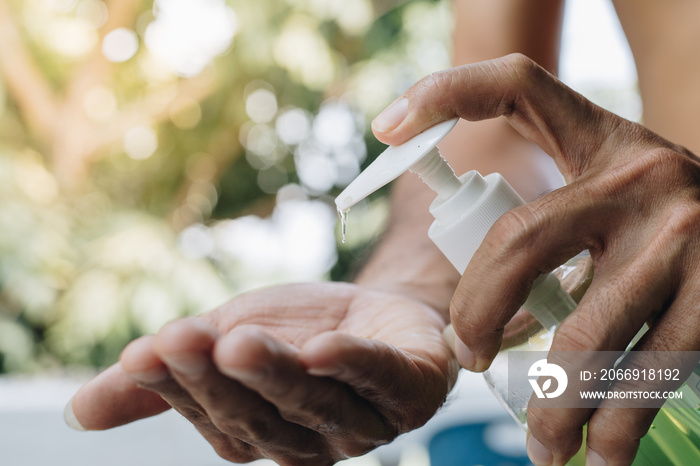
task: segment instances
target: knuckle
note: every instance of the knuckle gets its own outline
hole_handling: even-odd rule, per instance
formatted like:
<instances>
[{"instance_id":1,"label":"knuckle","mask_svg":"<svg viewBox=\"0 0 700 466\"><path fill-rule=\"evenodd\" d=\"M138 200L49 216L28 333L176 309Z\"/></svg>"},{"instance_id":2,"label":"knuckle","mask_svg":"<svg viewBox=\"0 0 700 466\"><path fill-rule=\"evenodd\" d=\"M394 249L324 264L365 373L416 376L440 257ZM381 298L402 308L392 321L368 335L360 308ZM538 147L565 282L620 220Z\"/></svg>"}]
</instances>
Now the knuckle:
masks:
<instances>
[{"instance_id":1,"label":"knuckle","mask_svg":"<svg viewBox=\"0 0 700 466\"><path fill-rule=\"evenodd\" d=\"M346 435L338 438L339 443L338 448L343 457L356 457L361 456L383 445L389 444L392 441L399 435L396 431L393 435L387 436L378 435L374 437L366 435L354 436L348 436Z\"/></svg>"},{"instance_id":2,"label":"knuckle","mask_svg":"<svg viewBox=\"0 0 700 466\"><path fill-rule=\"evenodd\" d=\"M505 72L505 76L511 87L523 88L536 86L539 83L546 77L546 73L543 68L527 56L520 53L513 53L495 61L495 64Z\"/></svg>"},{"instance_id":3,"label":"knuckle","mask_svg":"<svg viewBox=\"0 0 700 466\"><path fill-rule=\"evenodd\" d=\"M680 187L677 184L684 184L688 177L693 171L689 165L693 163L687 155L669 148L657 148L646 152L643 156L639 158L635 173L640 177L647 175L654 181L657 187L668 188Z\"/></svg>"},{"instance_id":4,"label":"knuckle","mask_svg":"<svg viewBox=\"0 0 700 466\"><path fill-rule=\"evenodd\" d=\"M531 406L528 409L527 421L528 427L536 438L545 445L561 452L573 454L577 450L580 438L580 427L573 421L573 417L564 415L554 415L551 410Z\"/></svg>"},{"instance_id":5,"label":"knuckle","mask_svg":"<svg viewBox=\"0 0 700 466\"><path fill-rule=\"evenodd\" d=\"M211 427L212 425L210 418L198 407L189 406L185 406L179 405L174 408L184 417L196 426L201 426L207 428Z\"/></svg>"},{"instance_id":6,"label":"knuckle","mask_svg":"<svg viewBox=\"0 0 700 466\"><path fill-rule=\"evenodd\" d=\"M224 415L214 417L212 420L219 430L233 437L255 445L265 444L273 438L275 434L270 427L264 415L256 416L253 412L247 415L233 418Z\"/></svg>"},{"instance_id":7,"label":"knuckle","mask_svg":"<svg viewBox=\"0 0 700 466\"><path fill-rule=\"evenodd\" d=\"M538 84L543 77L543 69L537 65L534 61L524 55L519 53L515 53L495 60L492 60L479 64L491 77L492 82L498 85L501 95L500 101L497 106L499 114L510 115L516 110L516 105L521 92L530 90Z\"/></svg>"},{"instance_id":8,"label":"knuckle","mask_svg":"<svg viewBox=\"0 0 700 466\"><path fill-rule=\"evenodd\" d=\"M382 422L379 426L375 424L365 431L346 426L344 415L352 408L339 401L335 393L331 392L322 400L316 399L308 399L289 410L279 411L282 418L290 422L301 425L313 431L329 437L343 439L344 453L350 456L355 456L362 454L380 445L388 443L399 435L398 428L387 422Z\"/></svg>"},{"instance_id":9,"label":"knuckle","mask_svg":"<svg viewBox=\"0 0 700 466\"><path fill-rule=\"evenodd\" d=\"M223 435L219 435L208 439L216 454L225 460L236 463L247 463L259 458L259 456L254 454L250 445L245 444L229 439Z\"/></svg>"},{"instance_id":10,"label":"knuckle","mask_svg":"<svg viewBox=\"0 0 700 466\"><path fill-rule=\"evenodd\" d=\"M310 399L306 398L296 403L293 407L280 411L280 415L286 420L290 422L302 425L316 432L329 433L335 431L340 423L339 415L342 415L334 408L338 405L329 400Z\"/></svg>"},{"instance_id":11,"label":"knuckle","mask_svg":"<svg viewBox=\"0 0 700 466\"><path fill-rule=\"evenodd\" d=\"M210 383L206 384L201 384L197 386L192 389L193 393L197 396L201 396L204 400L220 400L225 399L229 393L230 388L226 384L216 383Z\"/></svg>"},{"instance_id":12,"label":"knuckle","mask_svg":"<svg viewBox=\"0 0 700 466\"><path fill-rule=\"evenodd\" d=\"M504 66L514 71L517 76L534 77L536 73L538 73L541 68L533 60L521 53L514 53L504 56L499 60L502 64Z\"/></svg>"},{"instance_id":13,"label":"knuckle","mask_svg":"<svg viewBox=\"0 0 700 466\"><path fill-rule=\"evenodd\" d=\"M531 247L541 229L542 221L542 215L535 215L528 204L508 211L501 216L493 225L484 239L485 246L490 252L498 251L510 257L514 253L522 249Z\"/></svg>"},{"instance_id":14,"label":"knuckle","mask_svg":"<svg viewBox=\"0 0 700 466\"><path fill-rule=\"evenodd\" d=\"M659 236L668 240L663 243L670 244L678 243L679 239L691 237L697 235L698 228L700 225L700 203L696 202L690 203L681 201L670 209ZM685 240L680 242L685 244Z\"/></svg>"},{"instance_id":15,"label":"knuckle","mask_svg":"<svg viewBox=\"0 0 700 466\"><path fill-rule=\"evenodd\" d=\"M666 147L660 147L649 150L634 151L630 154L623 155L623 162L609 169L605 174L600 177L600 182L597 187L601 190L601 194L609 196L618 196L627 191L636 196L637 192L634 188L638 186L644 188L674 192L679 192L692 185L697 191L698 179L700 175L700 166L688 155Z\"/></svg>"},{"instance_id":16,"label":"knuckle","mask_svg":"<svg viewBox=\"0 0 700 466\"><path fill-rule=\"evenodd\" d=\"M249 440L254 444L260 444L269 441L274 435L267 422L262 419L253 417L248 417L244 422L242 427L246 435L246 439Z\"/></svg>"},{"instance_id":17,"label":"knuckle","mask_svg":"<svg viewBox=\"0 0 700 466\"><path fill-rule=\"evenodd\" d=\"M649 427L649 423L631 419L626 416L618 414L619 409L603 410L606 414L602 414L599 409L590 420L588 426L588 443L597 452L606 456L608 461L615 460L615 464L630 464L635 457L641 439L646 433Z\"/></svg>"},{"instance_id":18,"label":"knuckle","mask_svg":"<svg viewBox=\"0 0 700 466\"><path fill-rule=\"evenodd\" d=\"M389 442L385 442L380 444L371 444L364 442L349 442L348 444L344 445L339 449L343 458L354 458L359 457L368 453L378 447Z\"/></svg>"},{"instance_id":19,"label":"knuckle","mask_svg":"<svg viewBox=\"0 0 700 466\"><path fill-rule=\"evenodd\" d=\"M564 322L556 331L552 347L560 351L586 351L605 350L610 346L607 342L608 338L605 333L599 331L598 324L582 319L580 313L575 313L568 318L568 322Z\"/></svg>"}]
</instances>

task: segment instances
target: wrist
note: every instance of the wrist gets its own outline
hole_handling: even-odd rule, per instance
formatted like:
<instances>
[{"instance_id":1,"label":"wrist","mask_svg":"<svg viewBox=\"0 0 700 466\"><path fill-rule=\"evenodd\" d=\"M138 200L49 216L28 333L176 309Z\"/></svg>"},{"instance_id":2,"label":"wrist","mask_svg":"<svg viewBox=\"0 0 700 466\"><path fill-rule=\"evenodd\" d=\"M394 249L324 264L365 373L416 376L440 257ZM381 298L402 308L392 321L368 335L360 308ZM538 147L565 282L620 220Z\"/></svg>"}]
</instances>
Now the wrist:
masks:
<instances>
[{"instance_id":1,"label":"wrist","mask_svg":"<svg viewBox=\"0 0 700 466\"><path fill-rule=\"evenodd\" d=\"M386 248L381 245L365 266L354 279L354 283L365 288L403 296L424 303L439 314L446 324L449 320L449 305L460 278L459 274L428 238L426 233L425 239L417 242L412 245L409 253L406 249L392 248Z\"/></svg>"}]
</instances>

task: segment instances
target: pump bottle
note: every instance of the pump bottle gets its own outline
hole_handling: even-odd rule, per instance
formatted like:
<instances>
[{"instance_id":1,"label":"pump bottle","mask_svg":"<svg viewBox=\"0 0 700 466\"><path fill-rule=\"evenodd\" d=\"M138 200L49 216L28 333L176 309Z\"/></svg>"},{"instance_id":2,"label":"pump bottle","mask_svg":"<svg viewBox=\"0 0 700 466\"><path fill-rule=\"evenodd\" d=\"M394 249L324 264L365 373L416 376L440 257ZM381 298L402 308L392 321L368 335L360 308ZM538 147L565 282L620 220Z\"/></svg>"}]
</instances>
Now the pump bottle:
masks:
<instances>
[{"instance_id":1,"label":"pump bottle","mask_svg":"<svg viewBox=\"0 0 700 466\"><path fill-rule=\"evenodd\" d=\"M494 222L507 211L525 203L500 174L493 173L483 177L475 171L470 171L458 178L439 152L436 146L455 126L459 119L453 119L432 127L402 145L389 147L334 200L343 220L351 207L375 191L409 170L417 174L437 195L429 209L435 219L427 234L460 274L464 273L468 263ZM507 353L511 351L535 350L548 351L556 328L576 308L576 303L562 287L557 277L550 273L536 279L521 312L529 312L537 321L534 326L529 324L524 338L514 339L513 345L504 344L491 366L484 374L487 384L512 417L525 428L527 415L525 404L518 402L516 407L508 402ZM697 411L700 407L700 368L681 389L686 395L684 403L698 404L692 408L683 407L667 411L663 408L654 422L664 425L662 430L653 429L642 441L636 464L655 464L678 455L678 449L683 448L683 455L700 463L700 418ZM679 417L683 419L685 426L682 433L675 421Z\"/></svg>"},{"instance_id":2,"label":"pump bottle","mask_svg":"<svg viewBox=\"0 0 700 466\"><path fill-rule=\"evenodd\" d=\"M482 177L477 171L471 171L458 178L439 152L436 145L455 125L458 120L454 119L434 126L402 145L388 148L337 197L336 202L339 213L345 213L353 205L408 170L416 173L438 195L429 208L435 219L428 231L429 236L460 274L464 273L468 263L494 222L509 210L525 203L500 174L495 173ZM540 325L530 331L526 340L508 350L536 349L545 351L550 347L554 329L575 309L576 303L562 288L558 279L553 274L544 274L534 282L530 295L523 307L535 317ZM508 405L507 359L502 351L485 374L486 381L493 392L514 418L524 425L526 418L526 410Z\"/></svg>"}]
</instances>

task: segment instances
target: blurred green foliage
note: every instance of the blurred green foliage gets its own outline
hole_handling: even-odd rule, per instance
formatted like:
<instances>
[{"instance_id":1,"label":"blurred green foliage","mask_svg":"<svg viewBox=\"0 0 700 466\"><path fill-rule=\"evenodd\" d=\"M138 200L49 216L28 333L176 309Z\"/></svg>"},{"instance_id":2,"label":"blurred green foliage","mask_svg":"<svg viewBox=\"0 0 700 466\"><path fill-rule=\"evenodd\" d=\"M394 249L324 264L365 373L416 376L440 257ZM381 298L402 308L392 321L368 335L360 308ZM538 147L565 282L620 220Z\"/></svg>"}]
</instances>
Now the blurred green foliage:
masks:
<instances>
[{"instance_id":1,"label":"blurred green foliage","mask_svg":"<svg viewBox=\"0 0 700 466\"><path fill-rule=\"evenodd\" d=\"M379 200L360 208L350 226L358 228L353 241L318 259L322 265L305 274L288 265L267 267L253 255L244 261L237 251L248 243L234 234L239 216L258 228L284 224L278 206L283 192L323 218L333 196L347 181L347 166L359 171L382 149L367 130L367 122L419 77L448 65L449 8L440 1L298 0L166 0L154 2L138 0L0 0L0 338L0 372L30 371L67 365L103 366L114 361L125 344L138 335L154 331L172 318L206 311L250 286L288 280L328 278L334 260L333 278L342 278L379 227L386 203ZM321 228L335 250L333 226ZM314 160L336 177L325 184L326 174Z\"/></svg>"}]
</instances>

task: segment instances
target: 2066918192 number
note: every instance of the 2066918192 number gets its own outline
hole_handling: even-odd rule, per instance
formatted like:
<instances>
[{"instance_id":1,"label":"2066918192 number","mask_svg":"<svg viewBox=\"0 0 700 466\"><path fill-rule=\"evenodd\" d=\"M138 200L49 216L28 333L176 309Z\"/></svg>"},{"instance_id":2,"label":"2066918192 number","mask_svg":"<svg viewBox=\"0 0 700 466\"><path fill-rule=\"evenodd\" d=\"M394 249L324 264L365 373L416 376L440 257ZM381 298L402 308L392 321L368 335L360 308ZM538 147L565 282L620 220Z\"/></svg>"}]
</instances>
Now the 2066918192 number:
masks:
<instances>
[{"instance_id":1,"label":"2066918192 number","mask_svg":"<svg viewBox=\"0 0 700 466\"><path fill-rule=\"evenodd\" d=\"M608 381L624 380L628 381L632 380L653 381L680 381L680 373L679 369L618 369L613 368L609 369L601 369L601 380Z\"/></svg>"}]
</instances>

